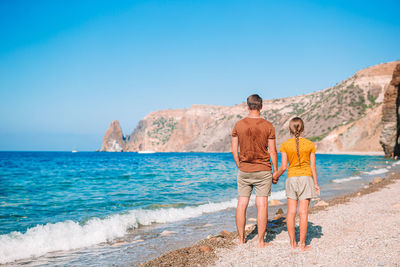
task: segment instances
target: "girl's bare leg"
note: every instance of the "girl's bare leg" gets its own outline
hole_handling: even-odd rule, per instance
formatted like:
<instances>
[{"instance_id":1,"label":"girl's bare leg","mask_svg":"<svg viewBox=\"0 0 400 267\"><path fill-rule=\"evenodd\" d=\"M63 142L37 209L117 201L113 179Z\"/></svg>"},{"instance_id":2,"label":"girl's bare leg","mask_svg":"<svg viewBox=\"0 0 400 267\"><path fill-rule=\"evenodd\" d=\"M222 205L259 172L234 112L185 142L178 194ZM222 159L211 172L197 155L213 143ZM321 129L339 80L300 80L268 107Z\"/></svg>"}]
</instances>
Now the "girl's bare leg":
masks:
<instances>
[{"instance_id":1,"label":"girl's bare leg","mask_svg":"<svg viewBox=\"0 0 400 267\"><path fill-rule=\"evenodd\" d=\"M292 249L294 249L298 246L297 245L295 238L295 219L297 208L297 200L292 199L288 198L288 206L286 224L287 222L287 228L289 236L290 242Z\"/></svg>"},{"instance_id":2,"label":"girl's bare leg","mask_svg":"<svg viewBox=\"0 0 400 267\"><path fill-rule=\"evenodd\" d=\"M308 211L310 200L311 199L308 199L304 200L300 200L299 202L299 206L300 226L300 248L302 251L307 250L308 250L312 247L308 246L306 246L305 243L307 231L308 223Z\"/></svg>"}]
</instances>

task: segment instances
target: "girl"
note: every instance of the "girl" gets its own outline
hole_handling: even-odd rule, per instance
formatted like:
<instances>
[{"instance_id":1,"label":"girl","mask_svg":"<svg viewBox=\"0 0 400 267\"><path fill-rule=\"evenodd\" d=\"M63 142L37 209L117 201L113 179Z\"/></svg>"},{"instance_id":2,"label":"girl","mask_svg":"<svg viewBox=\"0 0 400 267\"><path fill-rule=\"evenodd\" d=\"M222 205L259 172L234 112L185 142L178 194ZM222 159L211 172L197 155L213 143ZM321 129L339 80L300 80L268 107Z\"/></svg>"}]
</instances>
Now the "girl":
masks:
<instances>
[{"instance_id":1,"label":"girl","mask_svg":"<svg viewBox=\"0 0 400 267\"><path fill-rule=\"evenodd\" d=\"M288 177L286 181L286 195L288 199L287 222L287 227L291 246L294 250L297 246L295 238L295 217L297 210L297 203L299 200L300 232L300 249L303 251L312 248L305 245L308 222L308 211L310 199L321 193L317 183L317 178L315 158L316 149L314 143L302 137L304 130L304 124L301 118L295 116L289 123L289 127L290 133L295 137L289 139L281 145L280 151L281 153L281 166L273 176L274 184L285 171L287 167L287 161L289 161Z\"/></svg>"}]
</instances>

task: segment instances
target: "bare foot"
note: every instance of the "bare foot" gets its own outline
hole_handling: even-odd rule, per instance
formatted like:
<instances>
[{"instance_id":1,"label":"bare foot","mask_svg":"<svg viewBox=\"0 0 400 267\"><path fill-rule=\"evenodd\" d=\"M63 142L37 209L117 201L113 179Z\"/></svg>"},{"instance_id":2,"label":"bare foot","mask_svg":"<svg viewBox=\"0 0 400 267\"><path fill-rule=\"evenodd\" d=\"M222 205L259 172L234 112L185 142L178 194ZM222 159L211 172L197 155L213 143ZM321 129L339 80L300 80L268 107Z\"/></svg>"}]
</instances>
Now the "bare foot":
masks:
<instances>
[{"instance_id":1,"label":"bare foot","mask_svg":"<svg viewBox=\"0 0 400 267\"><path fill-rule=\"evenodd\" d=\"M238 241L238 245L242 245L245 244L245 239L241 240L243 239L239 239Z\"/></svg>"},{"instance_id":2,"label":"bare foot","mask_svg":"<svg viewBox=\"0 0 400 267\"><path fill-rule=\"evenodd\" d=\"M263 248L273 245L270 243L264 242L262 243L258 243L257 247L259 248Z\"/></svg>"},{"instance_id":3,"label":"bare foot","mask_svg":"<svg viewBox=\"0 0 400 267\"><path fill-rule=\"evenodd\" d=\"M292 244L291 243L291 248L294 250L298 248L298 244L296 243Z\"/></svg>"},{"instance_id":4,"label":"bare foot","mask_svg":"<svg viewBox=\"0 0 400 267\"><path fill-rule=\"evenodd\" d=\"M303 251L307 251L311 249L311 246L306 246L305 244L301 244L300 246L300 250Z\"/></svg>"}]
</instances>

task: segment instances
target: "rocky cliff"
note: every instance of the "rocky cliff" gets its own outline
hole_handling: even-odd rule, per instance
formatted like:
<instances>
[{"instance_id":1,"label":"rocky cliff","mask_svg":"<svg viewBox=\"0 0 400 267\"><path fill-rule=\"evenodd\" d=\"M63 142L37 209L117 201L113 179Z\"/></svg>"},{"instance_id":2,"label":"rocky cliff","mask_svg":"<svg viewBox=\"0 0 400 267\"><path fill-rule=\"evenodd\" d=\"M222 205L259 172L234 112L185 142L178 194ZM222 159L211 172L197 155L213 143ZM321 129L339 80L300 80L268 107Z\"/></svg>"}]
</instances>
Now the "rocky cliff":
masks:
<instances>
[{"instance_id":1,"label":"rocky cliff","mask_svg":"<svg viewBox=\"0 0 400 267\"><path fill-rule=\"evenodd\" d=\"M386 157L390 157L395 156L399 156L399 147L400 139L399 141L400 125L399 121L400 113L400 93L399 95L400 87L400 64L398 64L394 70L391 82L388 85L384 95L384 101L382 115L382 134L380 140L382 146Z\"/></svg>"},{"instance_id":2,"label":"rocky cliff","mask_svg":"<svg viewBox=\"0 0 400 267\"><path fill-rule=\"evenodd\" d=\"M306 124L305 136L316 142L319 152L337 153L342 152L376 152L383 151L378 141L382 131L382 104L396 65L400 62L400 61L381 64L364 69L345 80L332 87L309 94L286 98L266 100L263 102L262 117L272 122L276 128L278 145L289 137L288 122L293 116L299 116L303 118ZM102 151L129 151L152 150L160 152L176 151L181 152L193 151L206 152L226 152L230 151L231 130L236 122L247 115L246 103L233 106L194 105L187 109L157 111L149 114L139 122L135 130L129 135L124 138L118 122L114 121L104 136L103 141Z\"/></svg>"},{"instance_id":3,"label":"rocky cliff","mask_svg":"<svg viewBox=\"0 0 400 267\"><path fill-rule=\"evenodd\" d=\"M103 138L102 146L100 151L116 152L120 152L124 151L126 144L125 138L123 134L122 130L118 121L114 120L110 125L109 129L106 132Z\"/></svg>"}]
</instances>

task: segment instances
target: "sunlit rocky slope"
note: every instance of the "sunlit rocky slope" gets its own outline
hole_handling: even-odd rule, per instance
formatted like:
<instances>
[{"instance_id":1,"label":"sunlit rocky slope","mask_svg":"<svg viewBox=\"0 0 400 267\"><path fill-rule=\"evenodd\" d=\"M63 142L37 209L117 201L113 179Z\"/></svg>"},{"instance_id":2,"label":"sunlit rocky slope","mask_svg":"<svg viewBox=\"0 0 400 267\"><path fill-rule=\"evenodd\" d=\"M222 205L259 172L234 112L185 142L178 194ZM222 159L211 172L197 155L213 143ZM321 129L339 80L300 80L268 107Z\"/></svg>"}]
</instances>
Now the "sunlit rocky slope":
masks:
<instances>
[{"instance_id":1,"label":"sunlit rocky slope","mask_svg":"<svg viewBox=\"0 0 400 267\"><path fill-rule=\"evenodd\" d=\"M377 65L359 71L354 75L332 87L309 94L285 98L265 100L263 104L262 117L272 122L276 129L278 146L289 137L288 122L293 116L299 116L304 119L306 126L305 136L316 143L319 152L334 153L363 152L384 152L379 141L382 133L382 110L385 92L389 86L396 66L400 61L396 61ZM132 134L124 136L118 121L112 122L103 139L102 151L132 151L151 150L161 152L175 151L180 152L194 151L205 152L225 152L230 151L231 130L236 122L247 115L246 103L233 106L194 105L186 109L167 110L157 111L149 114L140 121Z\"/></svg>"}]
</instances>

